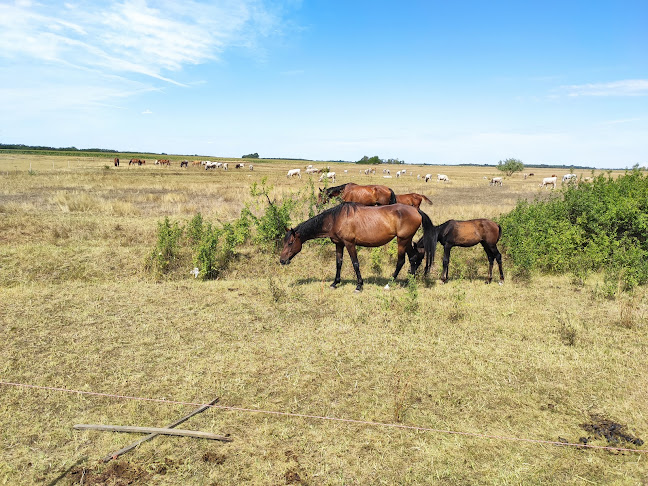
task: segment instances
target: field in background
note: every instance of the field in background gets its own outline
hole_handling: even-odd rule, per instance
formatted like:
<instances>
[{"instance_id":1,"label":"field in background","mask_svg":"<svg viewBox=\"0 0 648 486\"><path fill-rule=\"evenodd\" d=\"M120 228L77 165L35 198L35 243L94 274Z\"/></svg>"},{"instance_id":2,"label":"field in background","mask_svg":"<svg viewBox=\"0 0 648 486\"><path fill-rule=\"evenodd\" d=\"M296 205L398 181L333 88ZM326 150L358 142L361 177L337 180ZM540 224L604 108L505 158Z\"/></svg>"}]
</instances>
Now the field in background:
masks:
<instances>
[{"instance_id":1,"label":"field in background","mask_svg":"<svg viewBox=\"0 0 648 486\"><path fill-rule=\"evenodd\" d=\"M220 397L219 405L424 427L438 432L410 430L295 417L214 409L190 419L182 428L232 434L233 443L223 444L179 437L159 437L112 463L102 464L99 459L136 439L134 435L73 431L74 423L164 426L196 407L73 394L0 385L0 441L4 454L0 459L0 483L94 484L130 480L144 484L264 484L595 483L640 484L648 481L646 454L613 452L443 433L449 431L560 442L589 438L589 444L646 449L612 434L615 444L592 432L614 421L629 438L648 437L647 289L611 298L601 290L598 275L583 282L568 276L517 277L504 256L505 285L485 285L487 262L482 249L453 249L449 284L420 278L407 287L405 269L391 292L382 289L396 264L389 252L359 251L365 291L354 295L355 279L348 255L344 257L341 287L329 290L335 271L333 246L310 241L288 267L279 266L278 255L247 244L220 280L205 282L193 279L186 267L184 275L157 281L144 271L144 261L155 246L157 225L165 216L185 223L198 212L215 224L235 220L246 205L260 214L265 201L250 194L251 185L266 177L274 198L307 198L309 177L286 179L286 170L307 165L305 161L253 161L254 168L222 170L180 169L177 156L171 167L112 165L112 158L0 155L0 321L4 337L0 363L1 381L196 403ZM524 180L520 173L505 179L503 187L489 187L487 178L498 174L495 168L389 166L392 177L359 174L369 166L329 164L338 176L336 183L386 183L398 193L422 192L434 202L420 206L437 225L448 219L495 218L513 208L518 200L551 197L552 192L537 187L542 177L567 171L528 169L536 175ZM306 218L306 206L297 209L294 224ZM436 183L436 173L448 174L450 183ZM398 168L406 168L407 176L394 177ZM427 173L434 175L430 183L418 179Z\"/></svg>"}]
</instances>

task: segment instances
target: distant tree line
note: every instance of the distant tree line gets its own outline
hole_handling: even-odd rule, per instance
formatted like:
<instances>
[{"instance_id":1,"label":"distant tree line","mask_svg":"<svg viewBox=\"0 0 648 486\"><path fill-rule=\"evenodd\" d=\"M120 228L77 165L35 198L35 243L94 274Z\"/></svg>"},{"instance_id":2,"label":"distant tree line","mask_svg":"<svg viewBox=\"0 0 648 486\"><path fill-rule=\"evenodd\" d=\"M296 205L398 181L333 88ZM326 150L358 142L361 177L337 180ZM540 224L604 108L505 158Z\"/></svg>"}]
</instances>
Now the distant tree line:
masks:
<instances>
[{"instance_id":1,"label":"distant tree line","mask_svg":"<svg viewBox=\"0 0 648 486\"><path fill-rule=\"evenodd\" d=\"M384 160L385 159L380 159L377 155L370 157L365 155L359 160L355 163L358 164L376 165L383 164L404 164L405 162L398 159L392 159L392 158Z\"/></svg>"},{"instance_id":2,"label":"distant tree line","mask_svg":"<svg viewBox=\"0 0 648 486\"><path fill-rule=\"evenodd\" d=\"M44 146L32 146L21 144L0 144L0 149L15 150L34 150L51 151L72 152L76 151L81 152L98 152L115 153L120 152L115 150L109 149L91 148L85 149L78 149L75 147L60 147L60 148Z\"/></svg>"},{"instance_id":3,"label":"distant tree line","mask_svg":"<svg viewBox=\"0 0 648 486\"><path fill-rule=\"evenodd\" d=\"M244 155L240 158L250 158L257 159L259 158L259 154L258 153L255 153L251 154Z\"/></svg>"}]
</instances>

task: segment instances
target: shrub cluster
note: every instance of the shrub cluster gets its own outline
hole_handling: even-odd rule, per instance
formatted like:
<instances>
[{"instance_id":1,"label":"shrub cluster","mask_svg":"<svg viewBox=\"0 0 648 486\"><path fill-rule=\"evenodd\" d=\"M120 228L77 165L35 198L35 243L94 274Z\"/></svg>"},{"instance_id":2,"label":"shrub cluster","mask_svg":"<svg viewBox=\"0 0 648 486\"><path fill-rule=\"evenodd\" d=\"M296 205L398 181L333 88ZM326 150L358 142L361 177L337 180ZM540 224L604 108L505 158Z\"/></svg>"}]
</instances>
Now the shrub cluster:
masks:
<instances>
[{"instance_id":1,"label":"shrub cluster","mask_svg":"<svg viewBox=\"0 0 648 486\"><path fill-rule=\"evenodd\" d=\"M225 270L236 253L236 247L244 243L250 237L250 220L245 210L235 222L225 224L220 227L204 222L201 213L196 214L184 227L177 221L171 222L168 217L158 224L158 233L156 246L147 259L145 267L150 272L159 278L175 269L183 259L183 250L189 247L193 264L199 270L198 277L202 279L215 279Z\"/></svg>"},{"instance_id":2,"label":"shrub cluster","mask_svg":"<svg viewBox=\"0 0 648 486\"><path fill-rule=\"evenodd\" d=\"M291 213L297 205L298 198L286 198L279 203L270 199L269 194L273 187L266 185L267 177L261 179L261 186L254 182L251 188L251 195L257 197L263 196L267 201L266 210L261 216L257 217L246 208L249 216L252 220L256 228L255 242L262 245L274 245L278 247L286 232L286 228L290 226L291 217Z\"/></svg>"},{"instance_id":3,"label":"shrub cluster","mask_svg":"<svg viewBox=\"0 0 648 486\"><path fill-rule=\"evenodd\" d=\"M636 168L616 179L601 174L589 183L581 181L578 185L570 185L560 196L547 201L519 202L514 210L500 218L499 222L502 227L502 245L515 265L526 270L537 270L560 273L569 272L582 275L593 270L604 269L606 281L619 281L626 290L648 282L648 177Z\"/></svg>"},{"instance_id":4,"label":"shrub cluster","mask_svg":"<svg viewBox=\"0 0 648 486\"><path fill-rule=\"evenodd\" d=\"M198 271L197 277L206 280L215 279L227 269L231 261L236 258L237 250L249 240L260 246L279 246L285 233L285 228L290 226L291 214L304 198L292 195L279 202L271 200L269 196L272 187L266 185L266 178L263 178L260 185L255 182L251 187L251 194L259 198L259 206L264 208L257 217L246 205L236 221L217 225L205 221L199 212L184 227L178 222L171 222L168 217L158 224L157 243L145 262L146 269L157 278L170 273L175 269L187 264L189 259ZM310 183L310 194L306 198L306 204L309 214L313 214L317 209L317 199L314 193L314 186Z\"/></svg>"}]
</instances>

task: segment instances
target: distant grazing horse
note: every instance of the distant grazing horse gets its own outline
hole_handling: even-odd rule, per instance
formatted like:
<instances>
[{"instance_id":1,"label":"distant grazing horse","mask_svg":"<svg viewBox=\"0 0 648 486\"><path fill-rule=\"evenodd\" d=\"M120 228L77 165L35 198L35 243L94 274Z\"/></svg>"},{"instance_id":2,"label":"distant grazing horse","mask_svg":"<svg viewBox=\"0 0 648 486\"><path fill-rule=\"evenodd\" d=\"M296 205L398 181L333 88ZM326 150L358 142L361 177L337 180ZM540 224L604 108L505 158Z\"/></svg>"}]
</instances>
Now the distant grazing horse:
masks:
<instances>
[{"instance_id":1,"label":"distant grazing horse","mask_svg":"<svg viewBox=\"0 0 648 486\"><path fill-rule=\"evenodd\" d=\"M332 197L339 196L344 202L353 202L369 206L393 204L397 202L397 197L392 189L383 185L360 185L353 183L347 183L345 184L321 190L318 197L318 203L322 204L328 201Z\"/></svg>"},{"instance_id":2,"label":"distant grazing horse","mask_svg":"<svg viewBox=\"0 0 648 486\"><path fill-rule=\"evenodd\" d=\"M503 185L503 178L501 177L492 177L490 182L489 185L494 186L498 185L501 186Z\"/></svg>"},{"instance_id":3,"label":"distant grazing horse","mask_svg":"<svg viewBox=\"0 0 648 486\"><path fill-rule=\"evenodd\" d=\"M301 180L301 169L297 168L295 169L288 170L287 174L287 178L291 178L294 176L298 176Z\"/></svg>"},{"instance_id":4,"label":"distant grazing horse","mask_svg":"<svg viewBox=\"0 0 648 486\"><path fill-rule=\"evenodd\" d=\"M443 266L441 278L443 283L447 282L451 248L455 246L466 247L471 247L479 243L483 246L489 260L489 267L487 283L491 283L492 277L493 262L497 260L500 276L500 286L504 281L501 259L501 255L497 247L497 243L501 236L501 227L496 223L487 219L476 219L465 221L449 220L433 229L433 249L431 254L433 261L437 242L441 244L444 248ZM419 264L423 257L426 242L422 240L415 244L419 252Z\"/></svg>"},{"instance_id":5,"label":"distant grazing horse","mask_svg":"<svg viewBox=\"0 0 648 486\"><path fill-rule=\"evenodd\" d=\"M426 214L410 206L399 204L372 207L353 203L344 203L325 211L287 231L283 241L283 249L280 256L280 263L284 265L289 264L292 258L301 251L303 242L316 238L330 238L336 245L336 275L331 287L335 289L341 281L340 277L344 247L348 250L357 278L356 293L363 289L363 281L360 271L356 246L375 247L385 245L396 236L398 244L398 256L396 268L391 278L396 278L405 261L405 253L409 257L411 265L410 273L415 273L423 258L413 245L412 240L419 227L423 225L424 234L420 242L426 259L425 271L426 275L432 262L430 256L434 250L433 239L434 226Z\"/></svg>"},{"instance_id":6,"label":"distant grazing horse","mask_svg":"<svg viewBox=\"0 0 648 486\"><path fill-rule=\"evenodd\" d=\"M423 200L427 201L428 203L432 204L432 201L426 196L421 194L415 193L409 193L405 194L396 195L396 202L409 205L414 207L418 209Z\"/></svg>"},{"instance_id":7,"label":"distant grazing horse","mask_svg":"<svg viewBox=\"0 0 648 486\"><path fill-rule=\"evenodd\" d=\"M170 160L168 159L160 159L156 162L161 165L166 165L170 166Z\"/></svg>"},{"instance_id":8,"label":"distant grazing horse","mask_svg":"<svg viewBox=\"0 0 648 486\"><path fill-rule=\"evenodd\" d=\"M445 182L449 182L449 179L447 175L443 174L437 174L437 182L441 181Z\"/></svg>"},{"instance_id":9,"label":"distant grazing horse","mask_svg":"<svg viewBox=\"0 0 648 486\"><path fill-rule=\"evenodd\" d=\"M114 166L119 166L120 163L119 158L115 157L114 160Z\"/></svg>"},{"instance_id":10,"label":"distant grazing horse","mask_svg":"<svg viewBox=\"0 0 648 486\"><path fill-rule=\"evenodd\" d=\"M183 167L187 167L188 169L188 160L184 160L180 162L180 166L181 168Z\"/></svg>"},{"instance_id":11,"label":"distant grazing horse","mask_svg":"<svg viewBox=\"0 0 648 486\"><path fill-rule=\"evenodd\" d=\"M324 178L331 179L334 183L336 179L336 172L326 171L320 176L319 181L320 183Z\"/></svg>"},{"instance_id":12,"label":"distant grazing horse","mask_svg":"<svg viewBox=\"0 0 648 486\"><path fill-rule=\"evenodd\" d=\"M542 182L539 186L545 188L550 186L550 185L554 188L556 188L557 178L557 176L553 175L555 176L547 177L543 178Z\"/></svg>"},{"instance_id":13,"label":"distant grazing horse","mask_svg":"<svg viewBox=\"0 0 648 486\"><path fill-rule=\"evenodd\" d=\"M131 159L130 158L129 165L136 165L140 166L144 164L145 164L145 160L139 159L133 159L135 158Z\"/></svg>"}]
</instances>

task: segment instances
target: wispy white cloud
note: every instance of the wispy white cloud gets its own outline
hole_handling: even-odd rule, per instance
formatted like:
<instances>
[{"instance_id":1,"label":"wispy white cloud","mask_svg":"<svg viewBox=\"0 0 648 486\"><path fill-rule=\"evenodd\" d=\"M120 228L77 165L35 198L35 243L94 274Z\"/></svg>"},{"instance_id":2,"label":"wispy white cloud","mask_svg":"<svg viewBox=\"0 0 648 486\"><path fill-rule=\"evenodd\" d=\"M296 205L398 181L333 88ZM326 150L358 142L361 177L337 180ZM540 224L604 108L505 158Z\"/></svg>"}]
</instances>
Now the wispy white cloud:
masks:
<instances>
[{"instance_id":1,"label":"wispy white cloud","mask_svg":"<svg viewBox=\"0 0 648 486\"><path fill-rule=\"evenodd\" d=\"M620 124L633 123L642 121L642 118L625 118L627 119L622 119L610 120L602 123L605 125L616 125Z\"/></svg>"},{"instance_id":2,"label":"wispy white cloud","mask_svg":"<svg viewBox=\"0 0 648 486\"><path fill-rule=\"evenodd\" d=\"M648 80L640 79L624 80L603 83L596 83L577 85L567 85L560 88L561 92L565 92L570 96L574 97L581 96L648 96Z\"/></svg>"},{"instance_id":3,"label":"wispy white cloud","mask_svg":"<svg viewBox=\"0 0 648 486\"><path fill-rule=\"evenodd\" d=\"M132 93L132 83L144 83L151 89L160 82L188 87L194 80L184 81L182 72L185 67L219 60L225 51L232 46L257 46L256 38L265 33L274 35L281 24L278 17L264 5L263 0L224 0L219 2L192 0L177 2L170 0L124 0L116 2L105 0L72 0L64 3L34 2L27 0L18 0L12 3L0 3L0 67L7 62L17 76L37 69L41 85L46 92L59 87L61 96L69 92L63 81L59 86L51 77L52 71L62 67L73 69L77 72L68 76L77 90L87 87L86 94L97 101L104 101L112 90L119 93ZM20 94L23 86L17 81L2 86L14 96ZM102 76L105 81L104 90L97 90L97 81ZM6 101L0 92L0 103ZM32 90L38 89L34 82Z\"/></svg>"},{"instance_id":4,"label":"wispy white cloud","mask_svg":"<svg viewBox=\"0 0 648 486\"><path fill-rule=\"evenodd\" d=\"M147 109L145 110L140 114L146 115L153 114L153 112L151 110Z\"/></svg>"}]
</instances>

